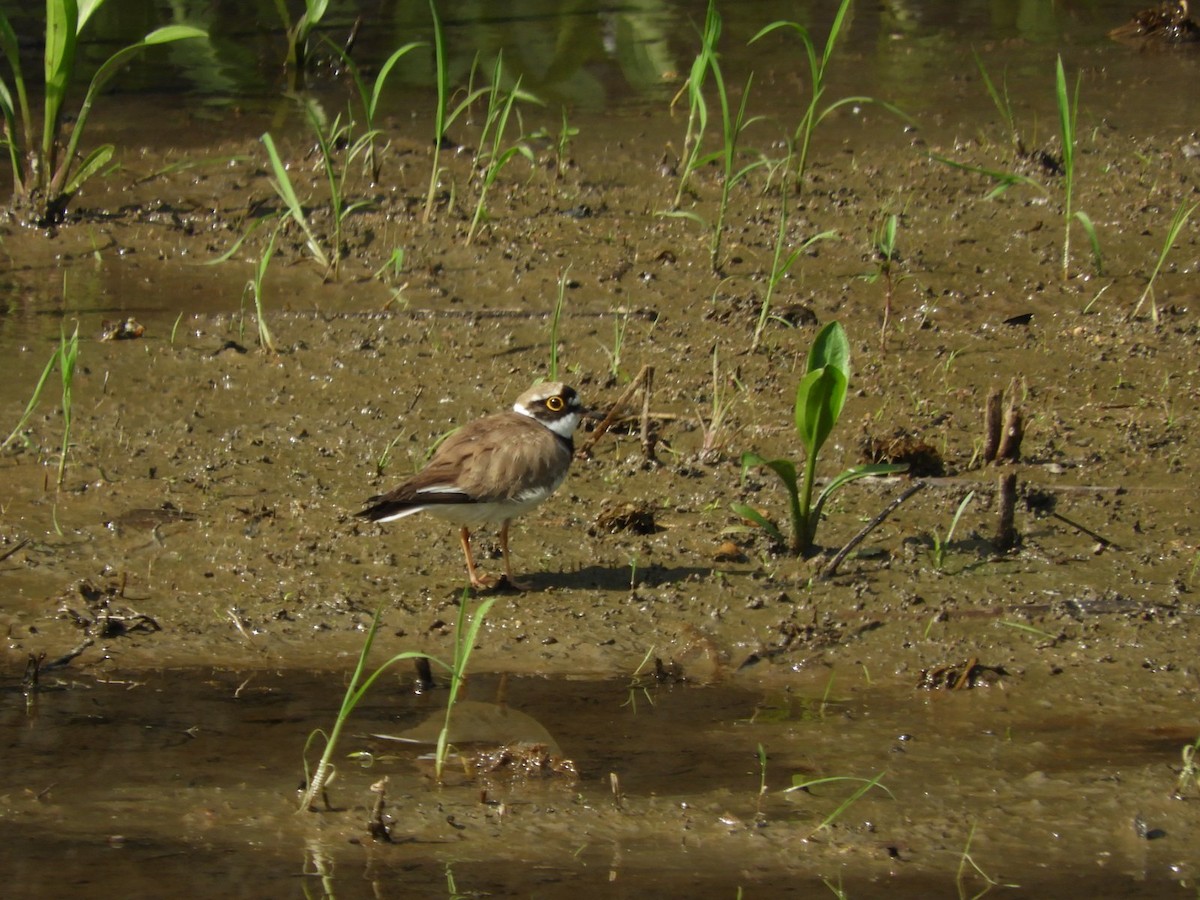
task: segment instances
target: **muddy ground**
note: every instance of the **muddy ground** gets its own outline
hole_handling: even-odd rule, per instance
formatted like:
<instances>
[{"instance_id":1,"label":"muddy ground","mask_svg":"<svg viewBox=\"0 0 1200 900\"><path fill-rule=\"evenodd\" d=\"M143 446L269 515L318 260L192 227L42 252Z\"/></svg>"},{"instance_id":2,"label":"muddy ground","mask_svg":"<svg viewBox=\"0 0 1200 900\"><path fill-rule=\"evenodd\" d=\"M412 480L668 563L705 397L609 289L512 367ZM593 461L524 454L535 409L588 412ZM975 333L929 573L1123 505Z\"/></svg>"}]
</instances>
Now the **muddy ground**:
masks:
<instances>
[{"instance_id":1,"label":"muddy ground","mask_svg":"<svg viewBox=\"0 0 1200 900\"><path fill-rule=\"evenodd\" d=\"M65 484L53 488L63 424L54 380L22 439L0 462L7 720L5 827L74 847L79 870L138 894L128 875L103 879L111 846L142 850L234 880L226 852L254 845L261 884L304 870L347 895L402 882L444 891L447 865L475 891L565 897L578 883L727 896L843 882L849 896L971 895L987 886L967 856L1014 895L1162 896L1194 890L1198 786L1174 800L1182 747L1196 739L1197 419L1199 407L1196 222L1189 222L1144 305L1133 315L1175 209L1197 198L1194 133L1132 130L1099 114L1081 142L1076 198L1102 235L1103 273L1076 225L1067 280L1061 277L1064 185L1045 126L1033 161L1019 159L999 127L911 126L871 110L828 125L801 195L789 197L788 246L830 229L782 281L761 347L750 350L778 225L779 197L761 169L732 192L721 272L714 274L701 224L663 216L675 192L682 123L663 115L580 121L565 157L547 140L492 188L487 227L466 243L476 190L467 153L452 153L432 223L420 223L430 152L415 136L392 139L378 186L353 176L350 193L373 203L347 220L343 271L327 278L288 226L265 282L265 313L279 352L263 352L242 289L268 232L261 228L226 262L206 266L277 206L253 120L174 147L150 141L77 200L72 220L51 237L9 224L2 238L12 296L0 321L7 360L0 421L16 423L64 322L83 335ZM416 649L448 658L465 576L454 531L434 518L371 526L353 518L364 499L413 471L448 428L505 406L548 370L550 319L561 281L565 286L558 365L590 405L606 410L643 366L653 366L651 460L634 425L606 434L557 495L514 528L513 556L533 591L500 592L471 661L482 677L472 699L523 698L581 776L434 787L409 751L389 756L398 846L372 846L364 823L378 769L344 774L333 790L336 813L291 815L304 735L330 722L374 609L384 604L378 654ZM771 473L740 470L744 450L801 460L790 405L816 327L838 319L854 349L850 399L819 468L826 479L896 439L922 445L926 488L901 505L827 581L816 578L828 557L798 560L729 509L747 501L782 522L786 498ZM185 731L217 704L201 750L176 758L157 745L123 749L107 787L93 793L97 753L70 732L77 693L116 727ZM912 483L902 477L850 485L828 505L817 543L832 552ZM374 700L355 734L402 730L436 709L441 692L413 701L406 668ZM1016 397L1026 424L1017 462L983 463L985 398L995 389ZM807 804L780 793L794 775L872 777L886 785L816 832L850 787ZM317 161L301 131L281 129L281 144L325 234ZM881 335L885 291L871 237L889 212L900 215L891 326ZM997 548L997 482L1006 471L1018 476L1017 548ZM993 182L935 161L932 153L984 168L1015 168L1036 181L985 200ZM685 208L711 220L721 183L711 166L698 174ZM31 841L21 876L49 889L65 871L40 861ZM42 692L28 709L19 685L28 659L43 655ZM933 551L967 492L975 492L938 567ZM144 325L138 339L101 341L103 319ZM478 535L485 569L499 570L495 534ZM646 533L621 528L621 506L638 506ZM759 799L758 745L769 754L766 799ZM394 248L404 249L403 272L386 272ZM66 746L36 737L55 722Z\"/></svg>"}]
</instances>

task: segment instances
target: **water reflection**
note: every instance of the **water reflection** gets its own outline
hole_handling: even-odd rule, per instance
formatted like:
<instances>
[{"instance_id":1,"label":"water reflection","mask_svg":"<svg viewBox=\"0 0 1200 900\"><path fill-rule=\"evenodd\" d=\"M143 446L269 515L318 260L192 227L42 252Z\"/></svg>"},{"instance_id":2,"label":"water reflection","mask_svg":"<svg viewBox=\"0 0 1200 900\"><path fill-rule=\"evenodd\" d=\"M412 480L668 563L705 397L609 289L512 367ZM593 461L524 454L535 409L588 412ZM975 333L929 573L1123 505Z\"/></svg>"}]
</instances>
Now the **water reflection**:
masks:
<instances>
[{"instance_id":1,"label":"water reflection","mask_svg":"<svg viewBox=\"0 0 1200 900\"><path fill-rule=\"evenodd\" d=\"M514 79L549 102L599 110L673 92L698 47L697 24L704 18L705 0L630 0L619 4L556 0L535 0L503 5L474 0L443 2L438 6L443 22L453 84L467 84L473 70L486 71L501 53ZM914 94L947 73L948 54L969 58L971 48L1005 41L1008 55L1018 56L1028 48L1017 45L1088 46L1107 42L1107 31L1131 18L1138 0L1105 0L1052 4L1039 0L978 0L974 2L889 0L879 4L854 3L839 52L866 59L858 74ZM102 6L89 24L82 47L81 74L87 74L113 50L164 24L190 24L207 30L211 38L155 50L147 66L131 66L116 86L120 91L189 92L218 103L276 95L284 87L285 29L274 0L257 0L248 4L187 2L183 0L128 0ZM403 62L394 75L393 89L433 89L432 24L427 0L399 0L389 5L333 0L317 33L340 45L354 32L354 57L368 72L402 43L421 41L430 46ZM837 3L767 1L718 4L726 26L721 45L724 65L735 73L762 65L765 51L745 44L766 23L781 19L797 21L819 37L827 32ZM31 65L39 61L42 17L37 7L5 0L0 5L11 18ZM317 80L336 78L329 53L318 54ZM798 73L807 67L798 48L788 60Z\"/></svg>"}]
</instances>

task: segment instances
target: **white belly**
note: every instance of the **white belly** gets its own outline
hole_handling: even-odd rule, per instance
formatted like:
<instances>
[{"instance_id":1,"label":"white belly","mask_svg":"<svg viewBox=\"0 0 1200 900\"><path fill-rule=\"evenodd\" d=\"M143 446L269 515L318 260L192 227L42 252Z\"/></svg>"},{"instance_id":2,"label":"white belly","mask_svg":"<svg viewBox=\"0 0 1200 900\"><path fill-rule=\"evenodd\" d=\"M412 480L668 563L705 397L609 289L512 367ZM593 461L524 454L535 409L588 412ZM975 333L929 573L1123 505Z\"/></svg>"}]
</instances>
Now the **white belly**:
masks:
<instances>
[{"instance_id":1,"label":"white belly","mask_svg":"<svg viewBox=\"0 0 1200 900\"><path fill-rule=\"evenodd\" d=\"M430 505L423 508L424 511L456 524L471 527L476 527L484 524L497 523L523 515L541 503L553 493L561 483L562 479L544 489L532 490L521 496L508 501L461 504Z\"/></svg>"}]
</instances>

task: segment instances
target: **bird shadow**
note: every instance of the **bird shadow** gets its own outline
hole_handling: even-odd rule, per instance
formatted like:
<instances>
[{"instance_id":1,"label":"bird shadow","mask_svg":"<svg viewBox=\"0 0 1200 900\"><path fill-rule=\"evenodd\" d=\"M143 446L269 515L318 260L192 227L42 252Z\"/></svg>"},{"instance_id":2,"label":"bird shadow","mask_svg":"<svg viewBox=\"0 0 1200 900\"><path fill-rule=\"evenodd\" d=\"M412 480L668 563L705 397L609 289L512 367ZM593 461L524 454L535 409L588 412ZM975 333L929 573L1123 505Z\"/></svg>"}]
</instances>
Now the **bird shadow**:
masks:
<instances>
[{"instance_id":1,"label":"bird shadow","mask_svg":"<svg viewBox=\"0 0 1200 900\"><path fill-rule=\"evenodd\" d=\"M666 566L651 564L644 566L616 566L588 565L569 571L547 572L519 572L520 579L528 585L530 591L557 589L593 590L627 592L636 587L654 587L707 577L714 569L709 566ZM521 593L503 578L494 587L478 593L486 595L514 593Z\"/></svg>"}]
</instances>

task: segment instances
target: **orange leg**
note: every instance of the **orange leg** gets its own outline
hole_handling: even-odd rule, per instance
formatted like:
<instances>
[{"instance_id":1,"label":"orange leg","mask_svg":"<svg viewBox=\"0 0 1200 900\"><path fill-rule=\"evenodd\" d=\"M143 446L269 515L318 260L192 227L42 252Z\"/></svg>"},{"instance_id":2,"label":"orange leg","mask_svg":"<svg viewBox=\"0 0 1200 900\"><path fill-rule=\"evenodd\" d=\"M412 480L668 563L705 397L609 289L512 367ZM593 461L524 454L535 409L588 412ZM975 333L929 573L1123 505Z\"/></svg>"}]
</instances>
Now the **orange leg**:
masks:
<instances>
[{"instance_id":1,"label":"orange leg","mask_svg":"<svg viewBox=\"0 0 1200 900\"><path fill-rule=\"evenodd\" d=\"M532 588L531 584L517 580L512 571L508 545L508 533L510 521L506 519L503 523L499 535L500 543L505 570L505 575L508 583L515 589L524 591Z\"/></svg>"},{"instance_id":2,"label":"orange leg","mask_svg":"<svg viewBox=\"0 0 1200 900\"><path fill-rule=\"evenodd\" d=\"M478 575L475 565L470 545L470 533L468 528L464 526L460 531L460 539L463 550L471 585L478 590L488 589L494 585L495 581L488 577Z\"/></svg>"}]
</instances>

